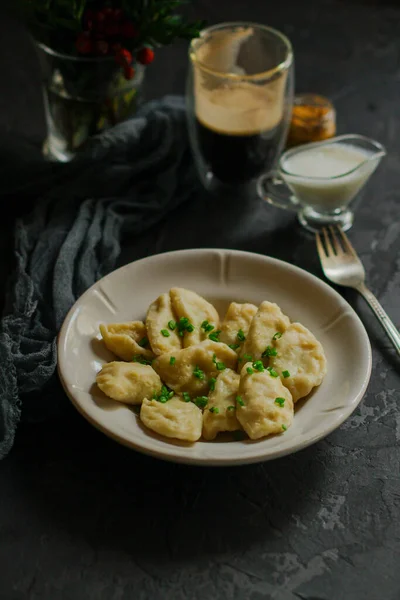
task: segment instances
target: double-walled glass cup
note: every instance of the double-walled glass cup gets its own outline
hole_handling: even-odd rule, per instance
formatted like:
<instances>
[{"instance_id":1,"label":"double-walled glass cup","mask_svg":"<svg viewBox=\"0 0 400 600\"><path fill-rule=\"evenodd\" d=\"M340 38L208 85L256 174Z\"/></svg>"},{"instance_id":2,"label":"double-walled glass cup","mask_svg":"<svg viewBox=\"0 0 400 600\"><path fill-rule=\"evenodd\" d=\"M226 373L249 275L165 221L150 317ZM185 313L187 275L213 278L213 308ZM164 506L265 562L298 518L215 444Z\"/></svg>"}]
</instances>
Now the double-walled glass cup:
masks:
<instances>
[{"instance_id":1,"label":"double-walled glass cup","mask_svg":"<svg viewBox=\"0 0 400 600\"><path fill-rule=\"evenodd\" d=\"M190 69L187 86L187 109L190 139L199 173L204 184L209 188L214 183L233 185L246 184L256 179L263 173L271 171L275 166L286 140L293 102L293 55L290 42L283 34L271 28L251 23L225 23L205 29L190 45Z\"/></svg>"}]
</instances>

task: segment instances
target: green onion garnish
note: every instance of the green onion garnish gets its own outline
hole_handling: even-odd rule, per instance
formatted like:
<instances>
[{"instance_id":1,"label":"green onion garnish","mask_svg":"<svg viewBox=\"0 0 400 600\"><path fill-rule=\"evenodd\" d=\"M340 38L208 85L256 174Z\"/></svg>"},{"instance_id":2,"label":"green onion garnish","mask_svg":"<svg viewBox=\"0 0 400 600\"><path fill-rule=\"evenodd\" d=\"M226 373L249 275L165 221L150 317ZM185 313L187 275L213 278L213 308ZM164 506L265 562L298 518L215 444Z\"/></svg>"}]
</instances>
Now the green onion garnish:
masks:
<instances>
[{"instance_id":1,"label":"green onion garnish","mask_svg":"<svg viewBox=\"0 0 400 600\"><path fill-rule=\"evenodd\" d=\"M276 397L278 398L275 398L275 403L279 405L281 406L279 407L283 407L285 402L285 398L280 397Z\"/></svg>"},{"instance_id":2,"label":"green onion garnish","mask_svg":"<svg viewBox=\"0 0 400 600\"><path fill-rule=\"evenodd\" d=\"M247 367L247 370L246 368L248 374L250 375L254 373L254 372L253 368L249 367Z\"/></svg>"},{"instance_id":3,"label":"green onion garnish","mask_svg":"<svg viewBox=\"0 0 400 600\"><path fill-rule=\"evenodd\" d=\"M205 373L197 366L196 366L193 372L193 375L197 378L201 380L203 380L205 377Z\"/></svg>"},{"instance_id":4,"label":"green onion garnish","mask_svg":"<svg viewBox=\"0 0 400 600\"><path fill-rule=\"evenodd\" d=\"M176 361L176 358L172 356L170 358L170 365L174 365Z\"/></svg>"},{"instance_id":5,"label":"green onion garnish","mask_svg":"<svg viewBox=\"0 0 400 600\"><path fill-rule=\"evenodd\" d=\"M287 430L287 426L284 424L282 424L282 428L285 432Z\"/></svg>"},{"instance_id":6,"label":"green onion garnish","mask_svg":"<svg viewBox=\"0 0 400 600\"><path fill-rule=\"evenodd\" d=\"M248 361L249 362L253 361L253 357L249 354L244 354L242 360Z\"/></svg>"},{"instance_id":7,"label":"green onion garnish","mask_svg":"<svg viewBox=\"0 0 400 600\"><path fill-rule=\"evenodd\" d=\"M245 404L241 396L237 396L236 398L236 402L241 406L245 406Z\"/></svg>"},{"instance_id":8,"label":"green onion garnish","mask_svg":"<svg viewBox=\"0 0 400 600\"><path fill-rule=\"evenodd\" d=\"M194 330L195 329L193 325L191 324L190 324L186 327L186 331L190 333L192 333Z\"/></svg>"},{"instance_id":9,"label":"green onion garnish","mask_svg":"<svg viewBox=\"0 0 400 600\"><path fill-rule=\"evenodd\" d=\"M149 341L147 337L145 335L138 343L138 345L141 347L146 347L149 343Z\"/></svg>"},{"instance_id":10,"label":"green onion garnish","mask_svg":"<svg viewBox=\"0 0 400 600\"><path fill-rule=\"evenodd\" d=\"M246 336L244 334L243 330L241 329L240 328L237 334L237 337L239 341L244 342L246 340Z\"/></svg>"},{"instance_id":11,"label":"green onion garnish","mask_svg":"<svg viewBox=\"0 0 400 600\"><path fill-rule=\"evenodd\" d=\"M210 378L209 383L208 381L209 385L210 391L214 391L215 390L216 378Z\"/></svg>"},{"instance_id":12,"label":"green onion garnish","mask_svg":"<svg viewBox=\"0 0 400 600\"><path fill-rule=\"evenodd\" d=\"M183 398L185 402L190 402L191 400L190 396L188 392L183 392Z\"/></svg>"},{"instance_id":13,"label":"green onion garnish","mask_svg":"<svg viewBox=\"0 0 400 600\"><path fill-rule=\"evenodd\" d=\"M286 378L290 377L290 372L287 370L286 370L282 372L283 377Z\"/></svg>"},{"instance_id":14,"label":"green onion garnish","mask_svg":"<svg viewBox=\"0 0 400 600\"><path fill-rule=\"evenodd\" d=\"M216 365L216 367L218 371L222 371L226 369L226 365L222 362L217 362Z\"/></svg>"},{"instance_id":15,"label":"green onion garnish","mask_svg":"<svg viewBox=\"0 0 400 600\"><path fill-rule=\"evenodd\" d=\"M206 407L208 402L208 400L207 396L202 396L195 398L194 402L196 405L197 406L202 409Z\"/></svg>"},{"instance_id":16,"label":"green onion garnish","mask_svg":"<svg viewBox=\"0 0 400 600\"><path fill-rule=\"evenodd\" d=\"M142 354L133 356L132 361L135 362L145 365L151 365L153 361L154 360L149 360L144 357Z\"/></svg>"},{"instance_id":17,"label":"green onion garnish","mask_svg":"<svg viewBox=\"0 0 400 600\"><path fill-rule=\"evenodd\" d=\"M168 323L168 325L169 329L173 331L174 329L175 331L176 326L176 322L172 320L171 319Z\"/></svg>"},{"instance_id":18,"label":"green onion garnish","mask_svg":"<svg viewBox=\"0 0 400 600\"><path fill-rule=\"evenodd\" d=\"M279 376L276 370L271 367L268 367L267 369L270 375L270 376L274 377L278 377Z\"/></svg>"},{"instance_id":19,"label":"green onion garnish","mask_svg":"<svg viewBox=\"0 0 400 600\"><path fill-rule=\"evenodd\" d=\"M162 328L161 333L164 337L170 337L170 332L168 330L164 329L163 330Z\"/></svg>"},{"instance_id":20,"label":"green onion garnish","mask_svg":"<svg viewBox=\"0 0 400 600\"><path fill-rule=\"evenodd\" d=\"M267 347L263 353L262 354L262 358L272 357L273 356L277 356L277 349L273 347L269 346L267 346Z\"/></svg>"},{"instance_id":21,"label":"green onion garnish","mask_svg":"<svg viewBox=\"0 0 400 600\"><path fill-rule=\"evenodd\" d=\"M229 348L231 348L233 350L237 350L240 346L240 344L229 344Z\"/></svg>"},{"instance_id":22,"label":"green onion garnish","mask_svg":"<svg viewBox=\"0 0 400 600\"><path fill-rule=\"evenodd\" d=\"M213 330L215 326L211 324L206 320L202 322L201 327L206 333L207 333Z\"/></svg>"},{"instance_id":23,"label":"green onion garnish","mask_svg":"<svg viewBox=\"0 0 400 600\"><path fill-rule=\"evenodd\" d=\"M272 340L276 340L282 337L282 333L280 332L276 332L272 338Z\"/></svg>"},{"instance_id":24,"label":"green onion garnish","mask_svg":"<svg viewBox=\"0 0 400 600\"><path fill-rule=\"evenodd\" d=\"M263 372L264 370L264 366L261 360L259 360L254 362L253 362L252 366L255 370L259 372Z\"/></svg>"},{"instance_id":25,"label":"green onion garnish","mask_svg":"<svg viewBox=\"0 0 400 600\"><path fill-rule=\"evenodd\" d=\"M194 326L190 323L189 319L185 317L181 317L177 323L176 324L176 325L178 329L178 333L180 337L183 337L185 332L186 331L190 333L194 331Z\"/></svg>"},{"instance_id":26,"label":"green onion garnish","mask_svg":"<svg viewBox=\"0 0 400 600\"><path fill-rule=\"evenodd\" d=\"M235 406L231 405L227 407L227 411L230 411L235 410Z\"/></svg>"},{"instance_id":27,"label":"green onion garnish","mask_svg":"<svg viewBox=\"0 0 400 600\"><path fill-rule=\"evenodd\" d=\"M210 340L217 342L219 342L219 339L218 339L221 332L220 330L212 332L209 336L208 336Z\"/></svg>"},{"instance_id":28,"label":"green onion garnish","mask_svg":"<svg viewBox=\"0 0 400 600\"><path fill-rule=\"evenodd\" d=\"M219 408L214 406L209 409L211 413L218 414L219 414Z\"/></svg>"},{"instance_id":29,"label":"green onion garnish","mask_svg":"<svg viewBox=\"0 0 400 600\"><path fill-rule=\"evenodd\" d=\"M171 398L174 396L174 391L170 390L167 386L163 385L159 394L155 393L153 396L153 399L161 403L165 403Z\"/></svg>"}]
</instances>

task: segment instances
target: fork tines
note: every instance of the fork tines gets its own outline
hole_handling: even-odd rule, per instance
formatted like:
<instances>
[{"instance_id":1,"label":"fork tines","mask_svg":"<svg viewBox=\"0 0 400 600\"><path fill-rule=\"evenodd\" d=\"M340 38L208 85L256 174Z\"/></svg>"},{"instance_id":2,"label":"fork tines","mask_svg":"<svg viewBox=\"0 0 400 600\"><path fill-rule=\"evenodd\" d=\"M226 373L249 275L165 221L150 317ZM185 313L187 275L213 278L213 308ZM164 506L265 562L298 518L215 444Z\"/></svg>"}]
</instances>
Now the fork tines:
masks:
<instances>
[{"instance_id":1,"label":"fork tines","mask_svg":"<svg viewBox=\"0 0 400 600\"><path fill-rule=\"evenodd\" d=\"M352 255L358 257L348 238L339 225L334 225L332 226L322 228L321 233L317 232L316 237L317 247L320 254L328 256L333 255L339 255L347 253L351 253Z\"/></svg>"}]
</instances>

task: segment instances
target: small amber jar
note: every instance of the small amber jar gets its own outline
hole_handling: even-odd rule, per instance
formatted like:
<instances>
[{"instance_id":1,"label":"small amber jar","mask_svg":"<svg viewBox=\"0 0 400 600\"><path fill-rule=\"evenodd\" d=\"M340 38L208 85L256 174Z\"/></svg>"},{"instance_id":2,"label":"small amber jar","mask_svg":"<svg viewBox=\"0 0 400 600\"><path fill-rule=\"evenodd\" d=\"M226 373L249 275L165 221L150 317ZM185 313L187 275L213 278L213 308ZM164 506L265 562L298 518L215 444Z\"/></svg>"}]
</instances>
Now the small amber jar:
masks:
<instances>
[{"instance_id":1,"label":"small amber jar","mask_svg":"<svg viewBox=\"0 0 400 600\"><path fill-rule=\"evenodd\" d=\"M336 112L332 103L326 98L322 96L314 94L305 94L295 96L291 120L287 142L287 146L291 147L306 143L321 141L334 137L336 133Z\"/></svg>"}]
</instances>

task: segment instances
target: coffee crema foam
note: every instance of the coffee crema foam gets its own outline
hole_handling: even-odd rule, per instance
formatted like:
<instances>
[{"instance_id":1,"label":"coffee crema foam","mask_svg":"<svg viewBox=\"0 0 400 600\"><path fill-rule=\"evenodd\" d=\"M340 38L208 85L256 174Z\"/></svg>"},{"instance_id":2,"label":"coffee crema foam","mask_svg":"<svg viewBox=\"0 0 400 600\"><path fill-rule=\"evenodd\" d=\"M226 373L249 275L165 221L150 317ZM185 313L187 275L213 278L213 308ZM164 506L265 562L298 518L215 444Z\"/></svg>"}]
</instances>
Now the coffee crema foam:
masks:
<instances>
[{"instance_id":1,"label":"coffee crema foam","mask_svg":"<svg viewBox=\"0 0 400 600\"><path fill-rule=\"evenodd\" d=\"M243 81L237 84L221 86L211 90L197 85L195 92L195 110L197 119L206 127L220 134L242 136L256 135L273 129L282 121L284 106L284 90L285 78L281 77L278 81L263 86L259 86Z\"/></svg>"}]
</instances>

